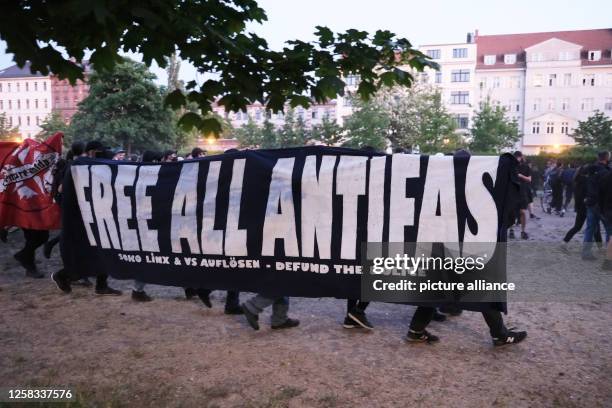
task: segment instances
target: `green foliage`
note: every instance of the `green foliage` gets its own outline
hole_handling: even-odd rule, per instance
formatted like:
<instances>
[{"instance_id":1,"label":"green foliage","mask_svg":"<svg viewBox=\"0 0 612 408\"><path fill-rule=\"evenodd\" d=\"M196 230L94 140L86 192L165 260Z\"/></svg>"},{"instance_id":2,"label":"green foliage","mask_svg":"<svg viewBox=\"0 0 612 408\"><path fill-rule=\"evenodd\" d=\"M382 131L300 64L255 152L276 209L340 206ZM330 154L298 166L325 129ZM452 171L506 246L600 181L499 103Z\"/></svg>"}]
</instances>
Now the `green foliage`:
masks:
<instances>
[{"instance_id":1,"label":"green foliage","mask_svg":"<svg viewBox=\"0 0 612 408\"><path fill-rule=\"evenodd\" d=\"M344 127L348 135L347 140L343 145L347 147L358 148L369 146L382 151L386 148L387 140L386 138L390 123L389 115L374 101L370 101L364 102L356 101L353 103L355 110L352 115L345 120Z\"/></svg>"},{"instance_id":2,"label":"green foliage","mask_svg":"<svg viewBox=\"0 0 612 408\"><path fill-rule=\"evenodd\" d=\"M593 115L588 118L584 121L579 121L577 127L571 136L573 137L578 145L583 146L598 148L601 150L612 150L612 120L603 113L598 110L596 110Z\"/></svg>"},{"instance_id":3,"label":"green foliage","mask_svg":"<svg viewBox=\"0 0 612 408\"><path fill-rule=\"evenodd\" d=\"M574 146L559 153L540 152L537 156L528 156L527 159L531 161L539 168L543 170L548 160L552 159L560 161L567 164L570 163L580 165L594 162L597 156L598 149L593 147L583 146Z\"/></svg>"},{"instance_id":4,"label":"green foliage","mask_svg":"<svg viewBox=\"0 0 612 408\"><path fill-rule=\"evenodd\" d=\"M520 138L517 121L509 121L505 116L506 110L499 106L493 106L488 98L483 104L480 110L475 113L470 131L472 138L470 145L470 150L475 154L498 153L504 149L512 148Z\"/></svg>"},{"instance_id":5,"label":"green foliage","mask_svg":"<svg viewBox=\"0 0 612 408\"><path fill-rule=\"evenodd\" d=\"M53 135L58 132L64 133L66 137L65 140L69 138L69 125L65 121L61 114L57 111L52 111L45 119L40 125L41 131L36 135L36 139L42 141Z\"/></svg>"},{"instance_id":6,"label":"green foliage","mask_svg":"<svg viewBox=\"0 0 612 408\"><path fill-rule=\"evenodd\" d=\"M261 101L273 112L281 111L286 104L307 106L313 101L322 102L344 93L343 75L360 74L362 79L357 91L360 98L367 99L381 87L395 85L410 86L414 80L410 69L419 70L437 65L412 46L409 41L385 30L378 30L373 34L353 29L337 34L326 27L316 27L314 42L291 41L280 51L270 50L265 40L247 30L248 24L261 23L267 19L264 10L253 0L202 1L196 0L171 1L143 0L137 2L89 1L44 2L31 0L4 2L0 16L0 36L7 44L7 52L12 53L19 67L30 61L32 70L47 74L51 72L72 82L83 77L83 68L73 61L82 61L87 50L92 51L90 62L100 75L123 63L122 53L139 53L148 67L153 61L165 68L169 57L178 52L182 60L191 62L202 75L219 74L200 85L193 81L186 84L186 96L180 103L196 102L200 109L196 114L205 115L212 111L212 103L217 100L228 111L243 110L250 102ZM186 112L192 118L182 122L186 126L197 126L205 133L222 130L215 120L194 120L192 112Z\"/></svg>"},{"instance_id":7,"label":"green foliage","mask_svg":"<svg viewBox=\"0 0 612 408\"><path fill-rule=\"evenodd\" d=\"M240 128L236 129L234 133L239 142L240 147L247 148L276 148L304 146L310 141L310 132L301 118L296 119L293 112L290 108L285 116L284 125L278 128L266 118L261 128L250 116L248 122Z\"/></svg>"},{"instance_id":8,"label":"green foliage","mask_svg":"<svg viewBox=\"0 0 612 408\"><path fill-rule=\"evenodd\" d=\"M162 93L153 82L154 77L144 65L125 59L111 71L94 72L89 78L90 90L89 94L79 105L79 111L73 116L69 133L74 139L85 140L97 139L110 146L122 146L127 150L163 149L174 145L176 128L173 124L172 112L164 107Z\"/></svg>"},{"instance_id":9,"label":"green foliage","mask_svg":"<svg viewBox=\"0 0 612 408\"><path fill-rule=\"evenodd\" d=\"M18 127L11 127L5 112L0 112L0 141L5 141L15 139L19 132Z\"/></svg>"},{"instance_id":10,"label":"green foliage","mask_svg":"<svg viewBox=\"0 0 612 408\"><path fill-rule=\"evenodd\" d=\"M343 130L341 126L339 126L335 120L331 121L328 115L324 115L321 121L321 123L314 126L311 131L311 135L312 139L320 142L328 146L332 146L336 145L340 143L343 137Z\"/></svg>"},{"instance_id":11,"label":"green foliage","mask_svg":"<svg viewBox=\"0 0 612 408\"><path fill-rule=\"evenodd\" d=\"M247 123L241 127L235 130L235 136L239 143L239 146L243 148L254 148L259 147L262 143L262 131L253 119L249 116ZM273 138L274 129L272 124L268 121L263 123L267 133L265 138L268 140L275 140L275 135Z\"/></svg>"}]
</instances>

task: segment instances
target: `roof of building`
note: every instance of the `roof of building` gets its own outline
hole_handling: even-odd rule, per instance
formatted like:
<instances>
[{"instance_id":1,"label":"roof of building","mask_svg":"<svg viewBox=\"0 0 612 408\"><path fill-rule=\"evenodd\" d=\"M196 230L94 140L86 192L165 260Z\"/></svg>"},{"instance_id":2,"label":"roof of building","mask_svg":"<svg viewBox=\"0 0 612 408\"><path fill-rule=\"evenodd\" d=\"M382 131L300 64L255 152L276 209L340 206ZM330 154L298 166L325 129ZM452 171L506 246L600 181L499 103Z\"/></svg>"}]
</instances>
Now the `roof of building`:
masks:
<instances>
[{"instance_id":1,"label":"roof of building","mask_svg":"<svg viewBox=\"0 0 612 408\"><path fill-rule=\"evenodd\" d=\"M26 62L23 68L21 68L17 65L13 65L3 69L0 69L0 79L13 78L41 77L45 77L49 75L44 75L39 72L33 73L30 72L30 62ZM85 61L81 64L83 65L86 73L90 73L91 69L89 61Z\"/></svg>"},{"instance_id":2,"label":"roof of building","mask_svg":"<svg viewBox=\"0 0 612 408\"><path fill-rule=\"evenodd\" d=\"M605 65L612 64L611 54L612 44L612 28L601 29L534 33L493 35L477 35L475 41L477 45L477 69L499 69L524 68L526 64L525 49L550 39L555 38L577 44L582 46L581 57L582 65ZM600 61L589 61L586 54L590 50L602 50ZM503 54L516 54L516 64L504 64ZM497 55L496 63L492 65L484 65L484 55Z\"/></svg>"},{"instance_id":3,"label":"roof of building","mask_svg":"<svg viewBox=\"0 0 612 408\"><path fill-rule=\"evenodd\" d=\"M27 61L23 68L21 68L17 65L10 66L6 68L0 70L0 78L14 78L35 77L44 77L40 72L32 73L30 71L30 63Z\"/></svg>"}]
</instances>

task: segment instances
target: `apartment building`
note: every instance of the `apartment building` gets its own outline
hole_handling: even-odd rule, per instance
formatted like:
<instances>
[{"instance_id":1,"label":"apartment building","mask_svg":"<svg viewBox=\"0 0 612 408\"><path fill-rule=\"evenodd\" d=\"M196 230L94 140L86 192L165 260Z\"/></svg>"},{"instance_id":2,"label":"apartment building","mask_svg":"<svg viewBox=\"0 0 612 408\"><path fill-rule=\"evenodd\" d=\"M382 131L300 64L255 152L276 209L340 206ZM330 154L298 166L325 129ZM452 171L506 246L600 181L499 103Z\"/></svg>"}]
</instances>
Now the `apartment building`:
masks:
<instances>
[{"instance_id":1,"label":"apartment building","mask_svg":"<svg viewBox=\"0 0 612 408\"><path fill-rule=\"evenodd\" d=\"M10 126L17 127L22 138L33 137L41 131L40 125L55 109L59 112L67 123L77 109L78 103L87 96L89 89L88 84L79 80L75 86L71 86L68 81L59 79L52 75L45 76L38 72L32 74L28 63L22 69L16 65L0 70L0 113L5 113Z\"/></svg>"},{"instance_id":2,"label":"apartment building","mask_svg":"<svg viewBox=\"0 0 612 408\"><path fill-rule=\"evenodd\" d=\"M428 68L420 76L420 81L438 87L442 95L442 100L450 113L455 117L458 130L465 132L468 130L474 110L475 71L477 54L476 45L473 41L473 35L468 33L466 43L437 44L419 46L419 50L427 55L441 67L437 72Z\"/></svg>"},{"instance_id":3,"label":"apartment building","mask_svg":"<svg viewBox=\"0 0 612 408\"><path fill-rule=\"evenodd\" d=\"M518 120L520 130L523 135L519 148L530 154L536 154L542 151L558 152L574 144L574 140L569 136L579 121L587 119L597 109L612 117L612 29L588 30L502 35L476 35L477 54L475 95L479 104L487 98L496 104L506 107L508 117Z\"/></svg>"}]
</instances>

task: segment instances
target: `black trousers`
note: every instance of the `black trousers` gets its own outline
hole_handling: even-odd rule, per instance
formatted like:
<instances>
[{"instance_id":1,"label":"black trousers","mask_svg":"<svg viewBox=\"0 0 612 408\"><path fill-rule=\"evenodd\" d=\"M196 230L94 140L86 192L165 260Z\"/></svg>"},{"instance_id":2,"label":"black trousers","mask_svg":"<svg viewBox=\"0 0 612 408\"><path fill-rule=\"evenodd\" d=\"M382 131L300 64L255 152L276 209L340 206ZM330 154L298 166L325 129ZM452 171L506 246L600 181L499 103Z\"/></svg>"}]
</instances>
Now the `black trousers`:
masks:
<instances>
[{"instance_id":1,"label":"black trousers","mask_svg":"<svg viewBox=\"0 0 612 408\"><path fill-rule=\"evenodd\" d=\"M586 220L587 208L584 205L576 207L576 214L575 221L573 226L566 234L563 241L567 243L573 238L573 236L581 230ZM594 237L595 241L601 243L602 241L600 226L598 222L597 224Z\"/></svg>"},{"instance_id":2,"label":"black trousers","mask_svg":"<svg viewBox=\"0 0 612 408\"><path fill-rule=\"evenodd\" d=\"M225 308L226 309L234 309L239 308L239 299L240 291L231 291L227 290ZM198 294L202 294L208 297L213 290L200 288L196 290Z\"/></svg>"},{"instance_id":3,"label":"black trousers","mask_svg":"<svg viewBox=\"0 0 612 408\"><path fill-rule=\"evenodd\" d=\"M561 210L563 206L563 186L558 185L554 185L552 188L552 198L551 207L557 211L561 211Z\"/></svg>"},{"instance_id":4,"label":"black trousers","mask_svg":"<svg viewBox=\"0 0 612 408\"><path fill-rule=\"evenodd\" d=\"M354 310L358 312L365 312L365 311L369 304L369 302L364 302L359 300L351 299L347 299L347 314Z\"/></svg>"},{"instance_id":5,"label":"black trousers","mask_svg":"<svg viewBox=\"0 0 612 408\"><path fill-rule=\"evenodd\" d=\"M505 337L507 334L507 329L504 324L501 312L494 310L489 310L481 312L489 328L491 336L496 338L501 337ZM434 307L430 307L418 306L410 323L410 330L417 332L422 332L428 325L431 321L436 310Z\"/></svg>"},{"instance_id":6,"label":"black trousers","mask_svg":"<svg viewBox=\"0 0 612 408\"><path fill-rule=\"evenodd\" d=\"M22 229L24 236L25 240L25 244L23 249L19 253L24 262L33 266L35 263L35 253L36 249L43 245L48 239L49 235L49 231L43 230Z\"/></svg>"}]
</instances>

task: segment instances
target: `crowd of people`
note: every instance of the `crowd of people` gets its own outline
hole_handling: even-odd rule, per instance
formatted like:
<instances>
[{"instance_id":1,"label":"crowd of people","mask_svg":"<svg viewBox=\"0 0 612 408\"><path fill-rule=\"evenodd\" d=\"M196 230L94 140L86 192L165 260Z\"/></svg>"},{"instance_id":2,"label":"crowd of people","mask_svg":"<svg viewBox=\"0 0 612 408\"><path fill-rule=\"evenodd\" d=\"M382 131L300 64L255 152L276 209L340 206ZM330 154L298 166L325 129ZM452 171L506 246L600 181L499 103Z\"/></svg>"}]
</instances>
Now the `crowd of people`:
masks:
<instances>
[{"instance_id":1,"label":"crowd of people","mask_svg":"<svg viewBox=\"0 0 612 408\"><path fill-rule=\"evenodd\" d=\"M586 222L582 254L582 258L589 261L597 259L592 251L593 240L602 246L601 229L603 225L607 243L612 229L612 171L609 164L610 152L599 152L596 162L579 166L567 165L550 160L542 173L527 161L520 151L513 154L518 161L517 176L520 183L520 204L516 211L514 225L508 229L508 239L515 239L514 227L519 226L521 239L528 240L527 225L529 219L539 218L534 212L534 198L541 196L543 212L564 216L573 199L576 216L574 225L563 238L562 250L567 251L567 244ZM52 193L58 204L62 199L62 181L71 161L83 157L146 162L170 162L182 160L173 149L164 152L146 151L140 156L128 154L122 149L108 150L99 140L86 143L74 143L64 159L59 160L54 170ZM247 323L255 330L259 330L259 314L267 307L272 306L271 329L284 329L298 326L300 322L288 316L289 297L270 297L263 294L257 294L241 304L239 291L227 291L225 313L231 315L244 315ZM42 246L44 256L49 258L60 239L59 235L49 239L49 231L23 229L26 245L13 256L25 270L28 277L39 278L45 276L36 268L35 251ZM425 329L432 320L445 321L450 316L459 316L463 310L457 305L448 305L440 308L420 306L415 311L406 337L406 341L433 343L439 338ZM493 307L482 312L495 346L515 344L526 338L527 332L507 328L504 324L501 312ZM347 329L374 329L366 315L366 309L370 303L355 299L348 299L343 327ZM52 279L60 290L70 294L73 285L94 286L87 278L74 278L62 269L52 274ZM120 296L122 292L109 286L107 274L98 274L96 278L94 291L96 295ZM208 307L213 307L210 298L211 290L206 288L184 288L185 296L189 299L197 296ZM147 302L153 300L145 291L146 283L134 281L131 297L136 302ZM612 271L612 245L608 244L606 257L602 266L604 270ZM197 147L188 154L187 159L196 159L206 155L205 151ZM0 240L7 241L7 229L0 229ZM465 151L458 151L455 155L470 154Z\"/></svg>"}]
</instances>

